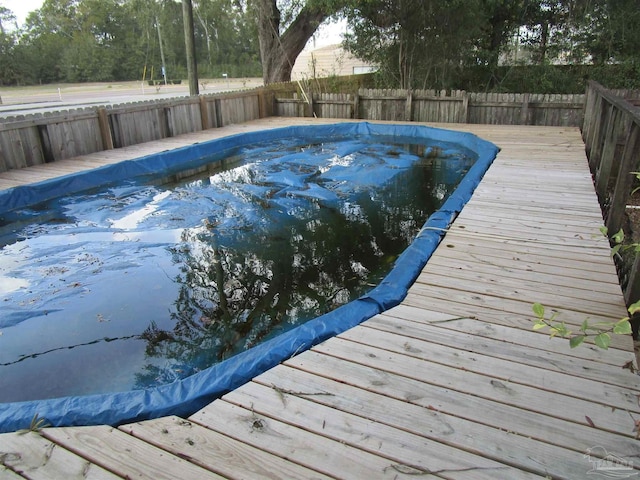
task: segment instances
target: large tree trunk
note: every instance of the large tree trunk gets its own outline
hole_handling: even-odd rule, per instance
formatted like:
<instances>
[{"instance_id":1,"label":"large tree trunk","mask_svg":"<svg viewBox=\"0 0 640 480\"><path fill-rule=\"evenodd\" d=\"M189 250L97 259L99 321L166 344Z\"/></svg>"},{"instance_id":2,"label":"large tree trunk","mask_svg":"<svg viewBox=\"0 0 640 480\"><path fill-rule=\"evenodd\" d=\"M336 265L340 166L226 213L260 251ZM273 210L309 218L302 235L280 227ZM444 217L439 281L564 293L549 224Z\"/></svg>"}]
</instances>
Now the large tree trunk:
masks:
<instances>
[{"instance_id":1,"label":"large tree trunk","mask_svg":"<svg viewBox=\"0 0 640 480\"><path fill-rule=\"evenodd\" d=\"M263 79L265 84L290 81L292 69L296 59L318 27L328 16L334 12L322 7L305 5L297 16L284 33L280 36L280 12L277 7L276 0L256 0L259 41L263 72Z\"/></svg>"}]
</instances>

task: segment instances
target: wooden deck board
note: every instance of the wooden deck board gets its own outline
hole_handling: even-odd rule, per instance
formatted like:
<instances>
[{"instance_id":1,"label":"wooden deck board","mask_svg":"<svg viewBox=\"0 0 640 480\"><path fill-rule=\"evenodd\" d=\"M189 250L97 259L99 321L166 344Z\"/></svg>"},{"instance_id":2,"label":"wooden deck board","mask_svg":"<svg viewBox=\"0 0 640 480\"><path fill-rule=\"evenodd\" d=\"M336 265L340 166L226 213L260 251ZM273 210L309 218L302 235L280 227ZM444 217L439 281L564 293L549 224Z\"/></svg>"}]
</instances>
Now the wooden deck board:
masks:
<instances>
[{"instance_id":1,"label":"wooden deck board","mask_svg":"<svg viewBox=\"0 0 640 480\"><path fill-rule=\"evenodd\" d=\"M135 437L108 426L94 426L90 427L67 427L43 430L43 435L49 440L64 448L83 456L90 462L107 468L117 475L126 478L149 478L173 480L177 478L184 479L223 478L191 462L176 455L168 455L165 451L145 442L138 441Z\"/></svg>"},{"instance_id":2,"label":"wooden deck board","mask_svg":"<svg viewBox=\"0 0 640 480\"><path fill-rule=\"evenodd\" d=\"M347 406L344 398L339 399L337 395L314 402L316 395L305 395L298 385L297 389L279 389L278 385L264 383L261 378L227 396L224 400L239 406L253 406L254 412L263 417L284 419L289 423L325 436L347 442L351 445L373 453L383 452L389 460L390 469L401 470L392 466L411 466L414 470L433 471L471 469L461 478L485 478L489 479L506 478L517 473L514 469L472 453L463 451L445 444L431 441L426 434L412 432L394 425L394 420L387 417L383 420L366 418L352 406ZM426 448L429 452L429 456L423 455Z\"/></svg>"},{"instance_id":3,"label":"wooden deck board","mask_svg":"<svg viewBox=\"0 0 640 480\"><path fill-rule=\"evenodd\" d=\"M0 451L4 456L2 463L31 479L52 480L82 479L111 480L120 478L112 473L67 450L62 448L34 432L29 432L25 434L17 434L5 436L0 436Z\"/></svg>"},{"instance_id":4,"label":"wooden deck board","mask_svg":"<svg viewBox=\"0 0 640 480\"><path fill-rule=\"evenodd\" d=\"M565 342L559 342L530 329L508 326L485 320L480 320L476 317L455 316L430 309L414 307L403 303L375 317L380 318L390 317L404 321L404 320L436 326L441 329L452 330L457 332L470 334L477 338L477 342L482 342L486 338L491 338L519 346L524 345L534 347L542 352L548 351L556 354L600 362L618 367L624 364L629 358L627 349L610 349L605 351L593 346L576 349L567 349ZM398 328L402 328L402 322L398 322ZM626 347L626 342L621 346Z\"/></svg>"},{"instance_id":5,"label":"wooden deck board","mask_svg":"<svg viewBox=\"0 0 640 480\"><path fill-rule=\"evenodd\" d=\"M559 448L501 429L439 411L440 404L430 395L430 389L441 390L424 383L377 369L313 352L307 352L306 358L294 359L286 364L297 367L290 370L283 366L280 373L272 371L256 380L276 386L280 391L330 393L330 395L306 395L309 400L360 415L365 415L379 422L423 436L429 440L458 449L463 452L481 456L506 466L542 475L541 464L550 460L544 457L547 453L562 463L558 456L565 456L572 461L575 469L581 455L573 456ZM213 404L194 416L196 418L206 412L209 416L216 415L217 405ZM329 369L338 366L341 373L339 381L333 379ZM425 449L425 463L430 470L435 470L429 463L428 449ZM518 472L512 471L511 478L520 478ZM478 472L471 471L467 478L474 478ZM234 397L243 391L242 387L230 397ZM475 415L471 408L468 415ZM482 464L476 464L475 468L481 468Z\"/></svg>"},{"instance_id":6,"label":"wooden deck board","mask_svg":"<svg viewBox=\"0 0 640 480\"><path fill-rule=\"evenodd\" d=\"M532 396L532 390L502 379L465 371L451 372L452 367L434 365L428 362L421 369L410 368L425 362L415 357L415 352L395 352L374 348L369 345L345 341L340 349L326 349L320 354L289 364L315 375L326 375L327 368L336 367L345 372L350 385L382 395L424 407L429 410L472 422L470 426L461 426L463 431L474 430L483 437L482 425L523 436L537 441L582 451L590 446L580 442L600 441L628 454L635 452L636 441L633 436L593 430L583 416L590 414L594 416L593 422L610 417L606 407L592 405L580 419L574 414L560 416L544 411L545 402L572 401L561 394L537 389ZM451 385L452 375L465 377L465 384ZM487 435L501 436L489 429ZM369 360L371 353L377 354L374 361ZM385 342L382 334L377 342ZM495 445L486 448L493 450Z\"/></svg>"},{"instance_id":7,"label":"wooden deck board","mask_svg":"<svg viewBox=\"0 0 640 480\"><path fill-rule=\"evenodd\" d=\"M532 302L541 302L571 326L579 326L585 318L617 320L626 312L607 240L599 232L602 220L578 130L571 128L447 124L442 127L470 132L496 143L503 150L400 305L281 364L192 415L188 420L170 417L120 426L44 429L42 435L0 434L0 478L14 478L23 466L31 467L29 478L58 478L54 465L69 462L70 469L89 465L90 478L130 477L143 478L189 478L390 478L521 479L536 478L583 479L599 473L593 460L610 454L628 461L616 474L639 475L640 443L633 428L640 417L640 377L624 367L635 359L630 338L616 336L607 352L588 343L571 350L567 341L532 331ZM0 187L55 177L70 168L80 170L236 133L323 120L272 118L76 158L55 167L0 173ZM43 464L37 460L51 448L56 454Z\"/></svg>"},{"instance_id":8,"label":"wooden deck board","mask_svg":"<svg viewBox=\"0 0 640 480\"><path fill-rule=\"evenodd\" d=\"M591 379L601 383L615 385L640 391L640 378L632 378L622 369L612 369L610 365L591 360L567 356L520 344L516 351L513 346L495 338L485 338L479 341L478 336L464 332L447 330L434 325L406 321L396 318L379 315L367 322L365 326L391 333L396 333L407 337L455 349L462 349L466 352L485 355L527 365L550 370L575 377ZM407 341L407 348L411 344Z\"/></svg>"},{"instance_id":9,"label":"wooden deck board","mask_svg":"<svg viewBox=\"0 0 640 480\"><path fill-rule=\"evenodd\" d=\"M287 478L291 479L326 478L319 473L289 462L283 462L281 457L272 455L264 451L178 417L166 417L153 422L143 422L121 426L122 430L146 442L154 445L182 458L187 458L192 462L225 476L231 477L268 479Z\"/></svg>"}]
</instances>

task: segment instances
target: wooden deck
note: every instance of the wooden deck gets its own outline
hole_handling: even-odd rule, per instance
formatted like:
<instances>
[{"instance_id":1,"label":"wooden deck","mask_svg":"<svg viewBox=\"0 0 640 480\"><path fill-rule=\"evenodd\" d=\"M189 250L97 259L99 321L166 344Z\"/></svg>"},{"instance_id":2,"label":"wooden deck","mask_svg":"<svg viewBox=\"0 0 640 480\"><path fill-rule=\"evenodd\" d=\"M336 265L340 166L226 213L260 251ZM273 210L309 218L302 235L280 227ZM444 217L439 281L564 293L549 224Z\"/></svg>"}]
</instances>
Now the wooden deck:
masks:
<instances>
[{"instance_id":1,"label":"wooden deck","mask_svg":"<svg viewBox=\"0 0 640 480\"><path fill-rule=\"evenodd\" d=\"M606 240L597 229L603 223L577 128L448 125L444 128L470 131L499 145L503 150L401 305L286 361L186 419L170 417L121 426L50 428L34 434L0 434L0 479L143 478L155 479L254 478L310 479L321 478L378 479L453 478L457 479L598 478L634 478L640 474L640 444L634 429L640 417L640 377L623 366L635 360L630 337L617 337L607 352L588 344L572 350L567 341L532 331L531 305L536 301L558 311L568 324L579 325L586 317L615 320L625 315L625 308ZM254 129L281 126L287 120L274 118L82 158L77 164L95 165L99 161L119 161L130 151L136 156L177 146L177 141L193 142ZM28 181L61 174L60 165L73 166L76 162L66 161L48 171L42 166L31 180L25 170L1 175L4 181Z\"/></svg>"}]
</instances>

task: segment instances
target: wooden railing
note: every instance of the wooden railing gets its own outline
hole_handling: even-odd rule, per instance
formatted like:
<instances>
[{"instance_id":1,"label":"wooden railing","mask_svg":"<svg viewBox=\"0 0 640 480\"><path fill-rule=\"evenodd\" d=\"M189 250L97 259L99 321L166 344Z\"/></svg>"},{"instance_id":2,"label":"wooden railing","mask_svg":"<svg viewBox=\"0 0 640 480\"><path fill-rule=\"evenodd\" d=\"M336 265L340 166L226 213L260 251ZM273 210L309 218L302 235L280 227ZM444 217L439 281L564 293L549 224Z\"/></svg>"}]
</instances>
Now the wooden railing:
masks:
<instances>
[{"instance_id":1,"label":"wooden railing","mask_svg":"<svg viewBox=\"0 0 640 480\"><path fill-rule=\"evenodd\" d=\"M315 116L321 118L353 118L369 120L412 121L427 122L525 125L582 126L585 94L571 95L529 94L470 93L463 91L406 90L387 90L359 89L356 94L337 94L290 92L279 92L276 99L276 115L281 116L304 117Z\"/></svg>"},{"instance_id":2,"label":"wooden railing","mask_svg":"<svg viewBox=\"0 0 640 480\"><path fill-rule=\"evenodd\" d=\"M101 107L97 107L5 118L0 125L0 172L71 158L110 149L123 147L197 131L243 122L273 115L274 93L263 88L226 94L204 95L196 97L184 97L161 101L156 100Z\"/></svg>"},{"instance_id":3,"label":"wooden railing","mask_svg":"<svg viewBox=\"0 0 640 480\"><path fill-rule=\"evenodd\" d=\"M586 92L585 113L582 134L595 186L603 211L605 222L609 235L613 237L621 228L625 231L627 238L633 239L633 234L639 235L640 231L633 231L633 222L630 223L628 214L639 202L633 198L638 198L639 194L631 195L637 184L635 172L639 170L640 156L640 109L634 105L640 97L639 92L629 91L610 91L595 82L590 81ZM640 299L640 256L631 251L619 256L617 266L626 301L628 305Z\"/></svg>"}]
</instances>

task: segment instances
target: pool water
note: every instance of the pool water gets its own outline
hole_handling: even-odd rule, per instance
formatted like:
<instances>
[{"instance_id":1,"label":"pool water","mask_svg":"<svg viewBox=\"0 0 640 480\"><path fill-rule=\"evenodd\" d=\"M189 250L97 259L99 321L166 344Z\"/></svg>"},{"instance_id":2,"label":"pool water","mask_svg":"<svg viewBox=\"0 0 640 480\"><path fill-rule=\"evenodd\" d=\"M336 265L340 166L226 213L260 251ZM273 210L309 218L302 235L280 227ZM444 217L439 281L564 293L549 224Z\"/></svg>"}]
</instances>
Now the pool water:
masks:
<instances>
[{"instance_id":1,"label":"pool water","mask_svg":"<svg viewBox=\"0 0 640 480\"><path fill-rule=\"evenodd\" d=\"M298 325L356 299L377 285L393 266L395 259L412 241L430 214L437 210L477 158L473 152L455 145L426 145L411 138L361 136L320 141L285 139L239 148L197 169L142 181L130 181L79 194L63 197L15 212L0 227L0 403L140 389L166 384L204 369Z\"/></svg>"}]
</instances>

